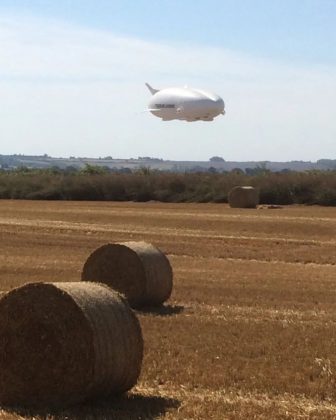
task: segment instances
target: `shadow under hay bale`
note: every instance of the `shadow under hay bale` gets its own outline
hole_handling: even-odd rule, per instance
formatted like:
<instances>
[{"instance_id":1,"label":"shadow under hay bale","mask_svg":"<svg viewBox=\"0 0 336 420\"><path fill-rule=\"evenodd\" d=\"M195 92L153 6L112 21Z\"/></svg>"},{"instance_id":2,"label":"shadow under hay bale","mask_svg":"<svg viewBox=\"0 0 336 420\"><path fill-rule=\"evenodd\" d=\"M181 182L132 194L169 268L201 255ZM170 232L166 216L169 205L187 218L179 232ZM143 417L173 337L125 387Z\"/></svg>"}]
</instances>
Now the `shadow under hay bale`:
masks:
<instances>
[{"instance_id":1,"label":"shadow under hay bale","mask_svg":"<svg viewBox=\"0 0 336 420\"><path fill-rule=\"evenodd\" d=\"M275 209L281 209L284 207L280 205L260 205L259 207L258 205L258 210L262 210L266 209L267 210L272 209L270 210Z\"/></svg>"},{"instance_id":2,"label":"shadow under hay bale","mask_svg":"<svg viewBox=\"0 0 336 420\"><path fill-rule=\"evenodd\" d=\"M33 283L15 289L0 298L0 404L10 406L33 407L64 407L97 397L119 394L128 390L136 383L140 373L143 353L143 341L140 325L135 315L126 302L120 295L105 285L93 283L77 282L79 283Z\"/></svg>"},{"instance_id":3,"label":"shadow under hay bale","mask_svg":"<svg viewBox=\"0 0 336 420\"><path fill-rule=\"evenodd\" d=\"M64 419L81 420L89 418L95 419L122 420L154 419L164 415L168 410L177 409L180 405L180 400L158 396L152 396L136 394L128 394L120 396L112 397L108 399L101 399L94 402L72 407L66 410L51 410L47 409L43 410L31 410L18 409L5 411L7 415L21 416L25 418L48 418L64 420Z\"/></svg>"},{"instance_id":4,"label":"shadow under hay bale","mask_svg":"<svg viewBox=\"0 0 336 420\"><path fill-rule=\"evenodd\" d=\"M168 258L156 247L151 244L143 242L126 242L124 243L106 244L95 250L88 258L84 265L81 277L83 281L95 281L107 284L114 289L124 294L131 306L135 308L140 308L146 306L151 306L160 305L170 297L172 291L173 281L173 272Z\"/></svg>"},{"instance_id":5,"label":"shadow under hay bale","mask_svg":"<svg viewBox=\"0 0 336 420\"><path fill-rule=\"evenodd\" d=\"M228 201L231 208L256 208L259 203L259 190L251 186L236 186L229 191L228 197Z\"/></svg>"},{"instance_id":6,"label":"shadow under hay bale","mask_svg":"<svg viewBox=\"0 0 336 420\"><path fill-rule=\"evenodd\" d=\"M158 306L152 306L142 307L136 311L142 314L147 314L161 316L170 316L174 315L179 314L184 311L184 306L178 305L162 305Z\"/></svg>"}]
</instances>

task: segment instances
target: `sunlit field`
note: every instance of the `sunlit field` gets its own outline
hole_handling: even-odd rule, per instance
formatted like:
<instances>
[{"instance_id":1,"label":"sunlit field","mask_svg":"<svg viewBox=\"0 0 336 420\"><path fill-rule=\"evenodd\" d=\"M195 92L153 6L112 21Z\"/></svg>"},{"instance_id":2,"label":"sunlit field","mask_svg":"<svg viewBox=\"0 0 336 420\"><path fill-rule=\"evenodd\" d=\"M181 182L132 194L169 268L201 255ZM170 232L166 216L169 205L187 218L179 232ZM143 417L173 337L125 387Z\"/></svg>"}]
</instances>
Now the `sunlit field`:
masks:
<instances>
[{"instance_id":1,"label":"sunlit field","mask_svg":"<svg viewBox=\"0 0 336 420\"><path fill-rule=\"evenodd\" d=\"M145 240L157 246L168 256L174 270L174 287L172 296L165 308L154 312L138 312L145 341L145 354L141 377L137 386L127 396L89 403L62 411L45 412L2 409L0 418L75 419L273 419L335 419L336 413L336 208L291 206L275 209L264 207L254 210L231 209L225 204L176 204L144 203L4 201L0 202L0 242L0 290L8 290L28 282L79 281L83 264L90 253L104 243L131 240Z\"/></svg>"}]
</instances>

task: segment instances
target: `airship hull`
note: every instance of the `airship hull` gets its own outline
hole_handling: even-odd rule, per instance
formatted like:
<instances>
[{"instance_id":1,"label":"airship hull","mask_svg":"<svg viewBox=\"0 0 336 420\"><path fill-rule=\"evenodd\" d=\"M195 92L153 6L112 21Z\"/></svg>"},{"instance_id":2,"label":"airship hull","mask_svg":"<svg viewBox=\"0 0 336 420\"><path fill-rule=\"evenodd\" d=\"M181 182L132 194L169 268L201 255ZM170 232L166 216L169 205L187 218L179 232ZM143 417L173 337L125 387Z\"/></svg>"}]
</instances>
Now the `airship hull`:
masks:
<instances>
[{"instance_id":1,"label":"airship hull","mask_svg":"<svg viewBox=\"0 0 336 420\"><path fill-rule=\"evenodd\" d=\"M155 116L160 118L164 121L181 120L189 122L200 121L213 121L214 118L225 113L223 99L219 96L211 92L199 89L183 88L168 88L160 90L156 90L147 85L151 91L152 95L148 105L148 110Z\"/></svg>"}]
</instances>

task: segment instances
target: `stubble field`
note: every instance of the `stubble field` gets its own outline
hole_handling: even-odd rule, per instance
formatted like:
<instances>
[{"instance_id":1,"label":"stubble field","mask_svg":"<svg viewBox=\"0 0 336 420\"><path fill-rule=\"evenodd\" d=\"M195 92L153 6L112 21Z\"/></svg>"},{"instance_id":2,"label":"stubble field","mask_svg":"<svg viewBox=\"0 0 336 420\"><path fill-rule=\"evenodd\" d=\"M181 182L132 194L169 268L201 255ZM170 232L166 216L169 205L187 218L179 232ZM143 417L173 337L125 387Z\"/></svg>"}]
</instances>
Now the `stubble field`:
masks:
<instances>
[{"instance_id":1,"label":"stubble field","mask_svg":"<svg viewBox=\"0 0 336 420\"><path fill-rule=\"evenodd\" d=\"M82 267L88 255L103 243L131 240L145 240L159 247L168 257L174 270L174 291L164 311L138 313L145 341L145 354L141 377L137 386L125 397L91 403L58 412L0 411L0 418L103 419L336 419L336 208L290 206L279 209L236 210L221 204L192 204L4 201L0 202L0 289L5 290L33 281L79 281Z\"/></svg>"}]
</instances>

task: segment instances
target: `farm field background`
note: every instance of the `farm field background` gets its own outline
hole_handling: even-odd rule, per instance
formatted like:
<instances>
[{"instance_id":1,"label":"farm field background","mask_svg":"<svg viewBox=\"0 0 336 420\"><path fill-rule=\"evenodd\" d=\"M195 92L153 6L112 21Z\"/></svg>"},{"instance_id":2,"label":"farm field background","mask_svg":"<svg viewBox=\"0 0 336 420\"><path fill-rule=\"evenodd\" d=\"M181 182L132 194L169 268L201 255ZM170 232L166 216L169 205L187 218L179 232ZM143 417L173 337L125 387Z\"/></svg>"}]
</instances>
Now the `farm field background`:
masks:
<instances>
[{"instance_id":1,"label":"farm field background","mask_svg":"<svg viewBox=\"0 0 336 420\"><path fill-rule=\"evenodd\" d=\"M145 341L145 352L142 373L138 385L125 397L90 403L63 411L50 413L1 410L0 418L97 419L294 419L335 419L336 413L336 208L290 206L277 209L238 210L229 208L226 204L175 204L149 203L14 201L1 200L0 205L0 261L0 290L7 290L32 281L79 281L83 264L90 253L104 243L132 240L144 240L158 246L168 257L174 270L174 290L166 309L158 312L138 312Z\"/></svg>"}]
</instances>

